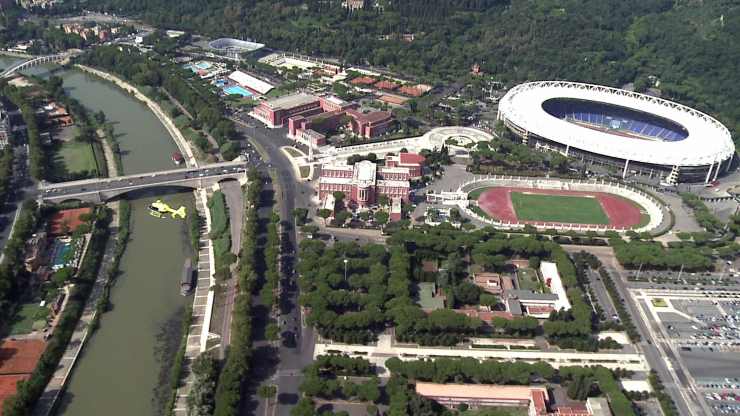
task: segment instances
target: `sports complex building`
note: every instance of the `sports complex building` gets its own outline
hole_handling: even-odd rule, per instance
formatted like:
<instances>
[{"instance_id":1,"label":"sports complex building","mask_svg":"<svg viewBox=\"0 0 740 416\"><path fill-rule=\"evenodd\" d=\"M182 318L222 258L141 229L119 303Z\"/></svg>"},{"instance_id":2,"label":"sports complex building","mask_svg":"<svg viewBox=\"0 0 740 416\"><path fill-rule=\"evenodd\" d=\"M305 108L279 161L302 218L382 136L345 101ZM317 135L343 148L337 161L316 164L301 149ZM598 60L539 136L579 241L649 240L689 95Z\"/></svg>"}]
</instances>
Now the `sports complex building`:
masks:
<instances>
[{"instance_id":1,"label":"sports complex building","mask_svg":"<svg viewBox=\"0 0 740 416\"><path fill-rule=\"evenodd\" d=\"M662 181L674 184L680 182L709 182L730 169L735 151L735 147L728 129L713 117L683 105L652 96L604 86L562 81L541 81L521 84L511 89L500 101L498 118L525 143L536 148L555 151L593 163L621 168L623 178L629 173L659 177Z\"/></svg>"},{"instance_id":2,"label":"sports complex building","mask_svg":"<svg viewBox=\"0 0 740 416\"><path fill-rule=\"evenodd\" d=\"M259 43L230 38L219 38L208 43L208 46L211 51L232 60L239 60L241 54L258 50L264 47L266 45Z\"/></svg>"}]
</instances>

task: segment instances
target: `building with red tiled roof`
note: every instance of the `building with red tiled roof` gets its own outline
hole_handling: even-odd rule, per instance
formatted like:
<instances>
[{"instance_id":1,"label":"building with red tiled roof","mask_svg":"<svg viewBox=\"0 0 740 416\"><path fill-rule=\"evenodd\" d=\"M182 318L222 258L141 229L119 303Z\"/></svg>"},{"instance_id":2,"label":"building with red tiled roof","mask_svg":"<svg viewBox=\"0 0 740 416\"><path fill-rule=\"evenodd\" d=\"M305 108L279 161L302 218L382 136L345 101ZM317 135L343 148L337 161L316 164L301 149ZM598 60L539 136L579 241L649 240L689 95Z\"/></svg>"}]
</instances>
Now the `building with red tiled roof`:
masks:
<instances>
[{"instance_id":1,"label":"building with red tiled roof","mask_svg":"<svg viewBox=\"0 0 740 416\"><path fill-rule=\"evenodd\" d=\"M416 386L416 393L447 407L452 408L464 403L473 408L506 406L517 407L527 407L527 416L600 416L611 415L605 398L598 401L589 399L586 405L578 403L573 403L566 406L554 406L553 410L548 409L550 399L547 388L542 386L523 386L476 384L446 384L418 382Z\"/></svg>"},{"instance_id":2,"label":"building with red tiled roof","mask_svg":"<svg viewBox=\"0 0 740 416\"><path fill-rule=\"evenodd\" d=\"M463 403L472 407L491 406L504 406L529 407L529 416L547 416L547 407L548 395L546 387L473 384L443 384L418 382L415 389L417 394L435 401L440 404L451 408Z\"/></svg>"},{"instance_id":3,"label":"building with red tiled roof","mask_svg":"<svg viewBox=\"0 0 740 416\"><path fill-rule=\"evenodd\" d=\"M382 94L378 99L378 100L389 104L396 105L403 105L409 100L407 97L397 96L399 95L386 94Z\"/></svg>"},{"instance_id":4,"label":"building with red tiled roof","mask_svg":"<svg viewBox=\"0 0 740 416\"><path fill-rule=\"evenodd\" d=\"M398 89L400 93L414 97L421 97L424 93L423 91L416 86L403 86Z\"/></svg>"},{"instance_id":5,"label":"building with red tiled roof","mask_svg":"<svg viewBox=\"0 0 740 416\"><path fill-rule=\"evenodd\" d=\"M399 84L386 80L382 80L373 85L378 89L389 90L394 90L398 88Z\"/></svg>"},{"instance_id":6,"label":"building with red tiled roof","mask_svg":"<svg viewBox=\"0 0 740 416\"><path fill-rule=\"evenodd\" d=\"M404 169L379 167L371 161L363 161L350 165L342 163L323 164L321 168L319 182L319 198L322 200L337 191L342 192L346 195L347 200L353 206L360 208L365 208L376 203L379 196L385 196L392 200L396 197L408 203L410 192L410 184L407 178L398 175L403 174Z\"/></svg>"},{"instance_id":7,"label":"building with red tiled roof","mask_svg":"<svg viewBox=\"0 0 740 416\"><path fill-rule=\"evenodd\" d=\"M474 283L486 292L496 295L502 295L504 291L510 290L514 289L513 279L509 276L505 276L497 273L478 273L473 276Z\"/></svg>"},{"instance_id":8,"label":"building with red tiled roof","mask_svg":"<svg viewBox=\"0 0 740 416\"><path fill-rule=\"evenodd\" d=\"M51 217L50 224L50 233L55 236L61 235L74 232L78 227L84 223L84 221L80 219L80 215L91 214L93 209L87 207L72 209L60 210Z\"/></svg>"},{"instance_id":9,"label":"building with red tiled roof","mask_svg":"<svg viewBox=\"0 0 740 416\"><path fill-rule=\"evenodd\" d=\"M385 133L392 129L394 122L394 117L392 113L387 111L375 111L367 113L363 113L353 109L346 110L346 114L352 118L350 124L352 131L356 134L365 138L371 138Z\"/></svg>"},{"instance_id":10,"label":"building with red tiled roof","mask_svg":"<svg viewBox=\"0 0 740 416\"><path fill-rule=\"evenodd\" d=\"M425 163L425 157L415 153L402 152L397 155L387 155L385 158L385 166L390 168L395 167L408 168L411 176L410 179L417 179L423 177L423 167Z\"/></svg>"},{"instance_id":11,"label":"building with red tiled roof","mask_svg":"<svg viewBox=\"0 0 740 416\"><path fill-rule=\"evenodd\" d=\"M368 76L360 76L350 81L351 84L356 85L371 85L376 83L376 79Z\"/></svg>"}]
</instances>

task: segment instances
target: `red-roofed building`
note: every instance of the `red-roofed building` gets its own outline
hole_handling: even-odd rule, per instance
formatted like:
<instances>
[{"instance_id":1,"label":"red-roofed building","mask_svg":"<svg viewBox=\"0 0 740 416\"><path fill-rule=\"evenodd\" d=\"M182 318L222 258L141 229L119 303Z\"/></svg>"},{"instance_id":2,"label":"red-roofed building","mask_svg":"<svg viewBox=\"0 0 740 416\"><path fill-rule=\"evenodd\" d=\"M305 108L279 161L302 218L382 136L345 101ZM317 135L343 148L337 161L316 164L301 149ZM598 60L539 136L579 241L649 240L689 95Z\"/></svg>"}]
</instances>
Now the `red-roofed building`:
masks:
<instances>
[{"instance_id":1,"label":"red-roofed building","mask_svg":"<svg viewBox=\"0 0 740 416\"><path fill-rule=\"evenodd\" d=\"M377 82L374 86L379 89L388 90L394 90L398 89L399 85L399 84L387 80L384 80Z\"/></svg>"},{"instance_id":2,"label":"red-roofed building","mask_svg":"<svg viewBox=\"0 0 740 416\"><path fill-rule=\"evenodd\" d=\"M473 384L442 384L417 382L416 387L416 394L434 400L440 404L451 408L463 403L475 408L489 406L506 406L525 407L529 408L528 416L547 416L548 393L546 387Z\"/></svg>"},{"instance_id":3,"label":"red-roofed building","mask_svg":"<svg viewBox=\"0 0 740 416\"><path fill-rule=\"evenodd\" d=\"M405 104L409 99L406 97L404 97L396 95L387 94L383 94L377 99L379 100L386 103L400 106Z\"/></svg>"},{"instance_id":4,"label":"red-roofed building","mask_svg":"<svg viewBox=\"0 0 740 416\"><path fill-rule=\"evenodd\" d=\"M50 222L50 231L53 236L58 236L73 232L85 222L79 218L81 215L90 214L92 213L92 209L88 207L84 207L85 208L69 209L59 211L52 216Z\"/></svg>"},{"instance_id":5,"label":"red-roofed building","mask_svg":"<svg viewBox=\"0 0 740 416\"><path fill-rule=\"evenodd\" d=\"M572 404L568 406L556 406L553 412L549 415L554 416L591 416L592 414L585 405L576 404Z\"/></svg>"},{"instance_id":6,"label":"red-roofed building","mask_svg":"<svg viewBox=\"0 0 740 416\"><path fill-rule=\"evenodd\" d=\"M378 111L367 113L362 113L353 109L349 109L345 113L353 119L350 124L352 131L356 134L366 138L371 138L385 133L391 129L394 122L394 118L392 112L382 111Z\"/></svg>"},{"instance_id":7,"label":"red-roofed building","mask_svg":"<svg viewBox=\"0 0 740 416\"><path fill-rule=\"evenodd\" d=\"M288 136L305 144L316 147L326 144L326 137L323 133L336 129L341 123L345 115L351 119L347 127L351 128L354 133L365 138L371 138L382 134L393 128L394 118L392 112L378 111L363 113L356 110L358 104L345 101L333 96L319 98L319 107L310 112L292 116L288 120Z\"/></svg>"},{"instance_id":8,"label":"red-roofed building","mask_svg":"<svg viewBox=\"0 0 740 416\"><path fill-rule=\"evenodd\" d=\"M421 97L424 93L421 89L416 86L403 86L399 88L398 92L399 92L406 95L414 97Z\"/></svg>"},{"instance_id":9,"label":"red-roofed building","mask_svg":"<svg viewBox=\"0 0 740 416\"><path fill-rule=\"evenodd\" d=\"M474 283L486 292L496 295L502 295L504 291L514 289L513 279L509 276L503 276L497 273L478 273L473 276Z\"/></svg>"},{"instance_id":10,"label":"red-roofed building","mask_svg":"<svg viewBox=\"0 0 740 416\"><path fill-rule=\"evenodd\" d=\"M335 129L340 125L342 117L346 114L346 110L356 108L357 104L345 101L333 96L320 97L319 101L321 112L305 115L296 115L288 119L288 136L294 139L314 147L321 146L326 144L326 137L322 132L330 131Z\"/></svg>"},{"instance_id":11,"label":"red-roofed building","mask_svg":"<svg viewBox=\"0 0 740 416\"><path fill-rule=\"evenodd\" d=\"M575 403L564 406L555 406L552 410L548 409L550 398L546 387L534 386L493 385L481 384L445 384L417 382L415 390L417 394L437 402L442 405L452 408L464 403L473 408L500 406L527 407L527 416L598 416L611 415L605 399L601 398L599 412L590 410L589 406Z\"/></svg>"},{"instance_id":12,"label":"red-roofed building","mask_svg":"<svg viewBox=\"0 0 740 416\"><path fill-rule=\"evenodd\" d=\"M375 83L376 83L376 79L366 76L363 76L355 78L349 82L352 84L355 85L366 85L364 86L371 85Z\"/></svg>"},{"instance_id":13,"label":"red-roofed building","mask_svg":"<svg viewBox=\"0 0 740 416\"><path fill-rule=\"evenodd\" d=\"M307 116L319 113L323 111L319 97L303 93L299 93L265 101L261 101L259 105L254 108L250 114L270 127L280 127L291 117L300 115Z\"/></svg>"},{"instance_id":14,"label":"red-roofed building","mask_svg":"<svg viewBox=\"0 0 740 416\"><path fill-rule=\"evenodd\" d=\"M398 155L389 155L385 157L385 163L386 167L396 167L407 168L409 171L410 179L417 179L423 177L423 167L425 163L425 158L419 154L413 153L403 152Z\"/></svg>"},{"instance_id":15,"label":"red-roofed building","mask_svg":"<svg viewBox=\"0 0 740 416\"><path fill-rule=\"evenodd\" d=\"M375 163L368 161L362 161L351 165L338 163L322 165L319 182L319 198L322 200L334 192L339 191L344 193L348 201L353 205L362 208L375 204L378 196L383 195L392 200L397 198L403 201L409 201L410 185L408 180L394 175L404 169L379 167Z\"/></svg>"}]
</instances>

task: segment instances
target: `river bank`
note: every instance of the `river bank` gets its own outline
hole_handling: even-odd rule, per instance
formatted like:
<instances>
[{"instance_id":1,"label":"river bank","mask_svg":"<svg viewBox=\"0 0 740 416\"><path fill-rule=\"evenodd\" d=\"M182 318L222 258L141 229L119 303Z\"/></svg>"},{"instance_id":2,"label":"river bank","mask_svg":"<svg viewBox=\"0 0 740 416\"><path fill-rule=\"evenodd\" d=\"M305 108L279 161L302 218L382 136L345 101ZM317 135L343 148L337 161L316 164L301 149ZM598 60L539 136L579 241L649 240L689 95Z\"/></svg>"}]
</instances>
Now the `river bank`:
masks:
<instances>
[{"instance_id":1,"label":"river bank","mask_svg":"<svg viewBox=\"0 0 740 416\"><path fill-rule=\"evenodd\" d=\"M77 64L74 66L83 71L97 76L103 79L111 82L131 94L137 99L145 103L149 108L162 123L170 134L175 142L181 153L186 156L186 162L188 166L199 166L189 143L176 126L173 121L161 108L156 102L139 91L136 87L116 76L106 72L83 65Z\"/></svg>"},{"instance_id":2,"label":"river bank","mask_svg":"<svg viewBox=\"0 0 740 416\"><path fill-rule=\"evenodd\" d=\"M150 217L147 206L157 199L163 199L174 205L186 205L189 212L194 204L190 194L165 190L152 190L131 195L131 239L120 261L120 270L109 290L110 302L105 302L107 313L99 313L100 324L94 336L88 336L74 369L66 380L67 385L54 414L61 415L90 416L99 414L102 408L109 415L156 415L162 413L162 403L168 396L159 386L172 365L181 337L185 311L192 298L180 296L179 281L185 257L193 256L187 228L182 222ZM102 140L108 161L119 155L123 165L123 174L136 174L172 168L171 153L178 149L187 154L163 118L147 102L130 90L103 76L80 69L61 72L65 89L80 102L93 111L103 111L115 128L114 140L120 147L120 153L113 155L106 138Z\"/></svg>"},{"instance_id":3,"label":"river bank","mask_svg":"<svg viewBox=\"0 0 740 416\"><path fill-rule=\"evenodd\" d=\"M213 253L212 245L207 236L207 232L210 228L210 219L205 205L207 190L196 190L194 193L196 210L204 214L205 224L201 230L200 251L196 254L198 266L196 287L191 307L192 315L185 325L180 324L183 318L182 307L177 314L172 314L159 328L155 336L156 340L155 356L160 365L150 407L139 406L136 414L157 414L161 412L161 405L169 396L165 387L170 387L166 379L172 367L183 365L184 370L171 373L172 377L178 378L182 375L177 391L172 393L177 401L174 411L179 414L185 409L181 401L191 381L189 367L191 362L205 347L208 336L211 311L213 306L213 293L209 288L214 284L212 259ZM192 149L169 117L165 114L157 103L147 97L133 86L117 77L89 67L78 66L78 69L114 84L121 90L128 92L134 98L144 103L166 129L168 134L183 154L187 156L189 165L197 164ZM71 414L78 415L78 411L87 412L88 406L68 397L63 401L59 414ZM181 339L185 340L187 346L184 360L174 358L176 354L178 358L182 352L175 354ZM102 333L108 331L108 323L102 322L101 333L92 339L93 344L97 337L111 337ZM140 241L138 227L133 226L134 241ZM112 157L110 146L104 146L105 154ZM180 334L183 330L174 330L181 327L187 332ZM136 148L138 152L146 149ZM112 304L116 305L115 296ZM112 319L104 316L104 320ZM134 206L140 201L134 201Z\"/></svg>"}]
</instances>

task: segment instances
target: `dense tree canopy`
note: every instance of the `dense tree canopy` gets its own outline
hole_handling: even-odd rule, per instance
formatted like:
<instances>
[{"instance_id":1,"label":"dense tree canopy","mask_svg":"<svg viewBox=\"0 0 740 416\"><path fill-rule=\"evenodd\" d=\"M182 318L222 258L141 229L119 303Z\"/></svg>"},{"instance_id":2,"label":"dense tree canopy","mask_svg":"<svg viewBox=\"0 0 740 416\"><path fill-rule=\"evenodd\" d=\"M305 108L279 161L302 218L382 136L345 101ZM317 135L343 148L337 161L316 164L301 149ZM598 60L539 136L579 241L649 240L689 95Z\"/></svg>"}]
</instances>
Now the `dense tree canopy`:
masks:
<instances>
[{"instance_id":1,"label":"dense tree canopy","mask_svg":"<svg viewBox=\"0 0 740 416\"><path fill-rule=\"evenodd\" d=\"M472 64L479 63L484 71L506 83L549 78L619 85L634 81L638 89L650 87L649 76L656 76L666 96L720 116L734 131L739 131L740 109L735 104L740 98L740 83L735 82L735 63L740 61L740 7L732 0L705 2L685 0L543 0L535 2L520 0L434 0L378 1L378 6L351 11L341 6L342 1L302 0L206 0L185 2L174 0L88 0L77 4L105 11L138 15L147 21L163 27L177 27L212 36L224 35L256 39L275 48L340 58L350 63L386 66L403 73L427 78L431 81L455 78L467 73ZM402 34L414 34L413 41L402 41ZM82 7L71 1L66 7Z\"/></svg>"}]
</instances>

